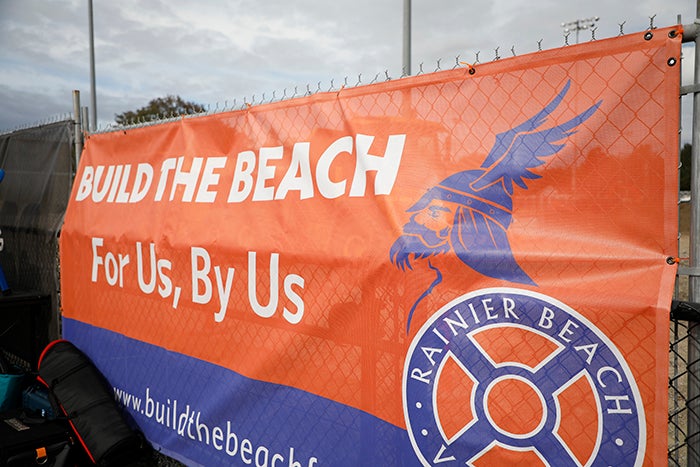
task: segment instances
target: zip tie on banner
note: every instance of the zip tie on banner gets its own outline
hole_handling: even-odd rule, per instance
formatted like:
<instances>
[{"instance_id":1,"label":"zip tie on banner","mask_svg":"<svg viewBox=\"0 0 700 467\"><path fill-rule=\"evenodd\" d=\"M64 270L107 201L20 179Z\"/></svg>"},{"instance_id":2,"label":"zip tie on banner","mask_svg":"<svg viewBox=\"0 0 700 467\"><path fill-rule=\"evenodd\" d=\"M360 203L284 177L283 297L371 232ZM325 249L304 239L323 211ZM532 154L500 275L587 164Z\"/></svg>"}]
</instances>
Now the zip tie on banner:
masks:
<instances>
[{"instance_id":1,"label":"zip tie on banner","mask_svg":"<svg viewBox=\"0 0 700 467\"><path fill-rule=\"evenodd\" d=\"M468 66L467 67L468 72L471 76L472 75L476 73L476 68L471 64L466 62L462 62L461 60L460 64Z\"/></svg>"},{"instance_id":2,"label":"zip tie on banner","mask_svg":"<svg viewBox=\"0 0 700 467\"><path fill-rule=\"evenodd\" d=\"M670 256L666 258L666 260L667 264L672 265L674 264L678 264L682 261L686 261L690 259L689 257L674 257Z\"/></svg>"}]
</instances>

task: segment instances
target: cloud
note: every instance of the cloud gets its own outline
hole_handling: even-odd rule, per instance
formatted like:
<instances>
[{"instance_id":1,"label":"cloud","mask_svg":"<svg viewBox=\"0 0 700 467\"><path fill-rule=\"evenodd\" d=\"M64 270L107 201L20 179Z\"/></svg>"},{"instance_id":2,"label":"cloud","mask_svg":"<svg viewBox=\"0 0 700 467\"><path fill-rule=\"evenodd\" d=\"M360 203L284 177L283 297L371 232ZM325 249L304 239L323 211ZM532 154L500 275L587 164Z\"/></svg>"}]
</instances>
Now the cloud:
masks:
<instances>
[{"instance_id":1,"label":"cloud","mask_svg":"<svg viewBox=\"0 0 700 467\"><path fill-rule=\"evenodd\" d=\"M293 93L295 87L301 92L343 84L345 79L351 84L402 75L403 2L367 0L299 0L294 2L242 0L195 2L180 0L141 1L93 2L99 121L110 122L116 113L138 108L154 98L172 94L204 104L256 98ZM566 1L542 0L536 3L525 0L444 0L434 2L412 1L412 72L455 67L458 61L491 61L497 53L502 57L564 46L563 22L599 15L595 33L596 40L618 35L621 23L625 33L646 29L653 14L656 26L672 25L680 12L688 23L694 16L693 6L684 0ZM7 109L23 109L2 117L0 128L46 119L51 111L68 112L72 111L71 90L81 89L85 106L89 101L88 11L83 0L24 0L20 2L0 2L0 82ZM591 29L579 32L580 40L591 40Z\"/></svg>"}]
</instances>

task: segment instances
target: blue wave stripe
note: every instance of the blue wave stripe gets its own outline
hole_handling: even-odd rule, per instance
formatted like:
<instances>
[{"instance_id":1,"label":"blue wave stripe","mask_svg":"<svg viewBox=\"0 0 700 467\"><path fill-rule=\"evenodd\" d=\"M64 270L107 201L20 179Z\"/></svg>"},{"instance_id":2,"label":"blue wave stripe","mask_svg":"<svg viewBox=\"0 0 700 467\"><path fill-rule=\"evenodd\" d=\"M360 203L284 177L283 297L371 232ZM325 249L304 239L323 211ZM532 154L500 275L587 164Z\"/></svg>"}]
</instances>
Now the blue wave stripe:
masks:
<instances>
[{"instance_id":1,"label":"blue wave stripe","mask_svg":"<svg viewBox=\"0 0 700 467\"><path fill-rule=\"evenodd\" d=\"M189 465L267 465L273 467L325 465L340 466L377 465L420 465L413 451L406 431L364 412L295 388L250 379L222 367L74 320L63 319L64 336L88 355L115 389L115 394L127 408L127 416L146 436L157 449Z\"/></svg>"}]
</instances>

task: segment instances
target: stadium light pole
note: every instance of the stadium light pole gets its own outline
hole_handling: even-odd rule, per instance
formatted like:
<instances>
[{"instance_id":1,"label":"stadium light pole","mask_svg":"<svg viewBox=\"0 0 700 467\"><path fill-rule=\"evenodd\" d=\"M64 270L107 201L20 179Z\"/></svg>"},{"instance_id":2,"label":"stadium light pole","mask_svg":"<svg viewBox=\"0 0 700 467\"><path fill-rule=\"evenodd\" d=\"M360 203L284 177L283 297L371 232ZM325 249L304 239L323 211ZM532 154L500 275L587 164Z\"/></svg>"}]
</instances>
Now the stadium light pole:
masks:
<instances>
[{"instance_id":1,"label":"stadium light pole","mask_svg":"<svg viewBox=\"0 0 700 467\"><path fill-rule=\"evenodd\" d=\"M563 27L565 33L576 31L576 43L579 44L579 31L587 29L592 27L600 18L596 16L588 18L582 19L577 19L573 21L569 22L561 23L561 27Z\"/></svg>"},{"instance_id":2,"label":"stadium light pole","mask_svg":"<svg viewBox=\"0 0 700 467\"><path fill-rule=\"evenodd\" d=\"M403 19L403 74L407 76L411 75L411 0L404 0Z\"/></svg>"},{"instance_id":3,"label":"stadium light pole","mask_svg":"<svg viewBox=\"0 0 700 467\"><path fill-rule=\"evenodd\" d=\"M91 98L91 106L92 106L90 131L94 131L97 129L97 113L95 75L95 64L94 41L93 14L93 4L92 0L88 0L89 26L89 42L90 64L90 76Z\"/></svg>"}]
</instances>

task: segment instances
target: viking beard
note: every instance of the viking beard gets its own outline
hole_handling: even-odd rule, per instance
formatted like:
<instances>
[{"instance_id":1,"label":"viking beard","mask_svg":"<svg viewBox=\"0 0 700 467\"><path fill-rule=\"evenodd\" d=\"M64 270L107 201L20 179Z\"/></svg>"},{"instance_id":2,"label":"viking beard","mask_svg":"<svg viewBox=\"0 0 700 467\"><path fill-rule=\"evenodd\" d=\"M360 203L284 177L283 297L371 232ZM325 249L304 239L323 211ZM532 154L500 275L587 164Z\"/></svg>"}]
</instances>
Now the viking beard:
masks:
<instances>
[{"instance_id":1,"label":"viking beard","mask_svg":"<svg viewBox=\"0 0 700 467\"><path fill-rule=\"evenodd\" d=\"M411 261L422 259L451 251L447 239L441 239L437 242L427 242L424 235L429 232L436 239L440 238L433 231L424 232L420 235L414 234L405 234L401 236L395 241L390 250L390 257L392 262L398 267L405 271L407 268L412 270Z\"/></svg>"}]
</instances>

